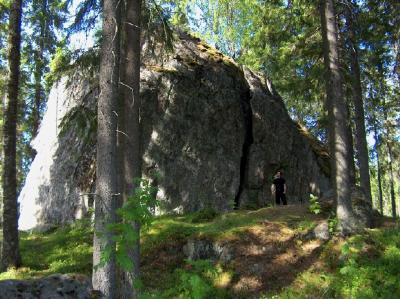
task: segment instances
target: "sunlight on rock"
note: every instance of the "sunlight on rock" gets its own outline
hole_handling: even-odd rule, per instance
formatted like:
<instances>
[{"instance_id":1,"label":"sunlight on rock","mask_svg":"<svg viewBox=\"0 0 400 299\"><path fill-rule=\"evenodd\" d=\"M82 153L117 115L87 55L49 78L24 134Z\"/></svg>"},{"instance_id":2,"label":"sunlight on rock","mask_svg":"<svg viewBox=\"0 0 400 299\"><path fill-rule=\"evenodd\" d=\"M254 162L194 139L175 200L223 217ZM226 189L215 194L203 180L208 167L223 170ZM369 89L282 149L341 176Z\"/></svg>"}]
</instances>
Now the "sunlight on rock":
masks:
<instances>
[{"instance_id":1,"label":"sunlight on rock","mask_svg":"<svg viewBox=\"0 0 400 299\"><path fill-rule=\"evenodd\" d=\"M310 253L314 251L316 249L321 246L321 241L317 240L313 240L313 241L303 244L303 246L301 246L301 250L302 248L305 252Z\"/></svg>"},{"instance_id":2,"label":"sunlight on rock","mask_svg":"<svg viewBox=\"0 0 400 299\"><path fill-rule=\"evenodd\" d=\"M20 210L19 225L19 229L24 230L30 229L38 225L38 219L44 199L40 195L40 188L49 188L50 180L50 169L54 162L53 157L58 147L58 143L57 136L59 132L59 127L61 119L70 108L68 104L68 100L65 87L66 81L65 79L54 86L50 93L47 105L47 110L42 121L38 136L32 142L32 147L37 151L37 155L33 161L24 186L19 196ZM48 184L43 184L45 182Z\"/></svg>"}]
</instances>

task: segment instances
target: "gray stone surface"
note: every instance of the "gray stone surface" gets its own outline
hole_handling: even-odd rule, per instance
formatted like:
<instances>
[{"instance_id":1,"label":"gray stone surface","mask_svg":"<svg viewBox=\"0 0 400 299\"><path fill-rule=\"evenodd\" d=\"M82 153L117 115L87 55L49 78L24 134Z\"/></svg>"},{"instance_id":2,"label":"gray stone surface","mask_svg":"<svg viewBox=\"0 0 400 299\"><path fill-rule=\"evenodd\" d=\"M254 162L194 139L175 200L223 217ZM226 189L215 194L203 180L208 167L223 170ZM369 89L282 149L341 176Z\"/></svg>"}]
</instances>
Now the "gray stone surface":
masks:
<instances>
[{"instance_id":1,"label":"gray stone surface","mask_svg":"<svg viewBox=\"0 0 400 299\"><path fill-rule=\"evenodd\" d=\"M230 59L197 39L181 32L175 42L174 52L160 54L161 45L154 47L152 52L147 44L144 45L143 67L141 71L142 129L143 175L152 179L159 190L157 196L163 203L164 211L184 212L197 210L209 206L221 211L232 209L234 199L239 198L241 207L260 207L271 201L270 186L274 172L279 168L283 169L287 181L289 202L307 199L310 191L320 195L330 188L326 172L327 159L318 148L317 143L290 119L281 99L272 89L272 83L247 69L243 69ZM40 225L67 223L84 215L93 200L95 171L95 133L90 131L90 117L69 124L65 134L60 136L60 121L72 109L83 111L89 116L96 111L96 98L98 91L96 77L90 78L78 74L68 87L63 80L54 88L49 100L48 108L35 143L38 152L19 199L21 203L20 228L27 229ZM52 135L46 137L51 128Z\"/></svg>"},{"instance_id":2,"label":"gray stone surface","mask_svg":"<svg viewBox=\"0 0 400 299\"><path fill-rule=\"evenodd\" d=\"M187 259L192 260L205 259L218 260L226 263L230 261L234 258L234 253L231 247L227 244L222 244L222 243L206 239L189 239L182 249Z\"/></svg>"},{"instance_id":3,"label":"gray stone surface","mask_svg":"<svg viewBox=\"0 0 400 299\"><path fill-rule=\"evenodd\" d=\"M313 231L315 238L326 241L327 240L331 239L330 238L329 228L328 221L323 221L316 226Z\"/></svg>"},{"instance_id":4,"label":"gray stone surface","mask_svg":"<svg viewBox=\"0 0 400 299\"><path fill-rule=\"evenodd\" d=\"M322 145L301 127L291 120L280 96L276 93L268 80L244 67L245 77L250 87L250 101L252 113L252 126L253 142L250 147L246 181L243 202L255 202L259 205L274 201L269 188L276 170L281 169L287 182L287 198L289 203L307 201L311 192L321 197L330 190L330 183L328 178L329 170L329 159Z\"/></svg>"},{"instance_id":5,"label":"gray stone surface","mask_svg":"<svg viewBox=\"0 0 400 299\"><path fill-rule=\"evenodd\" d=\"M373 225L373 210L371 204L367 199L366 195L361 187L356 186L352 188L351 198L352 200L353 211L356 218L359 229L367 228L371 228Z\"/></svg>"},{"instance_id":6,"label":"gray stone surface","mask_svg":"<svg viewBox=\"0 0 400 299\"><path fill-rule=\"evenodd\" d=\"M82 275L67 275L55 274L41 279L27 280L6 280L0 281L0 299L9 299L13 298L30 299L84 299L93 298L91 282L89 278Z\"/></svg>"}]
</instances>

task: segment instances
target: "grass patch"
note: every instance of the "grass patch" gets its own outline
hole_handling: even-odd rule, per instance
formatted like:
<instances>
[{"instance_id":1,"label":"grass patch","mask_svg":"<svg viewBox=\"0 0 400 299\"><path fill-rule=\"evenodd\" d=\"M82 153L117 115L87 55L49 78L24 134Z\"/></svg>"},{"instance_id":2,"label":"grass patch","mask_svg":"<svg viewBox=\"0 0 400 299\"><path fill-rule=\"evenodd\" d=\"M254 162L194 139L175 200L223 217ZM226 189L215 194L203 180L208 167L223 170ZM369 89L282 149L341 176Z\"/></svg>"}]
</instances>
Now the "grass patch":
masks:
<instances>
[{"instance_id":1,"label":"grass patch","mask_svg":"<svg viewBox=\"0 0 400 299\"><path fill-rule=\"evenodd\" d=\"M89 221L85 220L81 220L72 225L64 227L48 233L32 233L20 232L20 248L22 259L23 267L18 269L11 269L6 272L0 273L0 280L5 279L23 279L39 277L56 273L80 273L90 275L92 268L92 229Z\"/></svg>"},{"instance_id":2,"label":"grass patch","mask_svg":"<svg viewBox=\"0 0 400 299\"><path fill-rule=\"evenodd\" d=\"M285 208L279 207L277 208L265 208L254 211L240 210L227 213L217 214L207 211L202 211L181 216L164 216L156 218L153 223L147 231L143 233L143 243L144 251L150 250L162 245L166 242L177 242L185 240L189 237L206 237L211 239L220 240L229 239L244 231L252 226L259 225L261 221L272 221L284 224L295 230L305 230L314 225L314 219L318 219L314 215L305 215L308 217L290 214L300 208ZM306 214L307 208L302 207Z\"/></svg>"}]
</instances>

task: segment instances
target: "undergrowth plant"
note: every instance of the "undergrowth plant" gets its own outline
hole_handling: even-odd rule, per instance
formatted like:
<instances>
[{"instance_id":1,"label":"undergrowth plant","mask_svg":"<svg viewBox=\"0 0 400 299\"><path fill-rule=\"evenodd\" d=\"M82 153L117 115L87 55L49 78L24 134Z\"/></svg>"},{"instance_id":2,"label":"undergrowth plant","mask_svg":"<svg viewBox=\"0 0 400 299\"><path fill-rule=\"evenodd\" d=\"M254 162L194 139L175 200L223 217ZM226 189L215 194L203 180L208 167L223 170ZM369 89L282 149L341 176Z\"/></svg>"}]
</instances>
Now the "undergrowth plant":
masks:
<instances>
[{"instance_id":1,"label":"undergrowth plant","mask_svg":"<svg viewBox=\"0 0 400 299\"><path fill-rule=\"evenodd\" d=\"M175 278L176 283L171 287L162 292L148 293L142 294L139 299L162 298L194 299L202 299L211 298L216 299L221 298L232 298L226 289L216 287L215 283L218 278L223 272L221 267L209 260L186 260L185 266L174 271L173 275Z\"/></svg>"},{"instance_id":2,"label":"undergrowth plant","mask_svg":"<svg viewBox=\"0 0 400 299\"><path fill-rule=\"evenodd\" d=\"M141 231L147 229L154 219L153 211L158 204L157 200L156 200L157 188L151 185L150 181L146 179L134 179L135 186L138 186L128 198L121 208L117 209L117 213L120 217L121 221L107 225L107 230L114 233L115 248L110 246L106 247L102 252L100 266L110 259L112 251L115 250L117 264L124 270L129 271L133 269L133 263L129 255L130 248L132 248L140 238L140 231L136 230L138 225Z\"/></svg>"},{"instance_id":3,"label":"undergrowth plant","mask_svg":"<svg viewBox=\"0 0 400 299\"><path fill-rule=\"evenodd\" d=\"M321 207L318 201L318 197L313 195L314 194L310 194L310 198L309 201L310 203L309 208L310 212L314 213L315 214L319 214L321 211Z\"/></svg>"},{"instance_id":4,"label":"undergrowth plant","mask_svg":"<svg viewBox=\"0 0 400 299\"><path fill-rule=\"evenodd\" d=\"M336 232L338 221L337 217L335 212L331 211L328 219L328 223L329 233L332 235Z\"/></svg>"},{"instance_id":5,"label":"undergrowth plant","mask_svg":"<svg viewBox=\"0 0 400 299\"><path fill-rule=\"evenodd\" d=\"M205 298L211 295L213 289L212 285L212 281L217 277L218 273L217 269L215 268L209 260L199 260L195 261L187 261L187 265L186 269L179 269L178 272L180 280L180 285L178 285L176 290L180 297L181 298L194 299L198 299Z\"/></svg>"},{"instance_id":6,"label":"undergrowth plant","mask_svg":"<svg viewBox=\"0 0 400 299\"><path fill-rule=\"evenodd\" d=\"M345 298L400 298L400 231L396 228L383 231L373 231L368 234L362 235L358 235L349 239L341 248L342 258L343 261L336 280L333 285L337 292Z\"/></svg>"}]
</instances>

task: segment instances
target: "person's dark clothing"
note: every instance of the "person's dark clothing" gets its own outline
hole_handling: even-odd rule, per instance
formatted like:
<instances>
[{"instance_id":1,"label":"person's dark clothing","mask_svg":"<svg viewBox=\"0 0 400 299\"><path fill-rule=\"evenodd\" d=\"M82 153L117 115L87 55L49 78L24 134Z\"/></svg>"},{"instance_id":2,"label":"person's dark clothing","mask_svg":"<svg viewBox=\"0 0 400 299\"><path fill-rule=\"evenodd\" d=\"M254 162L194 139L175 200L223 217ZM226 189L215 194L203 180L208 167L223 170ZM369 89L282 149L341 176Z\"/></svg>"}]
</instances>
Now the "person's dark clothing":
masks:
<instances>
[{"instance_id":1,"label":"person's dark clothing","mask_svg":"<svg viewBox=\"0 0 400 299\"><path fill-rule=\"evenodd\" d=\"M286 196L283 192L281 193L276 192L275 194L276 200L276 204L279 205L280 205L281 200L283 205L287 205Z\"/></svg>"},{"instance_id":2,"label":"person's dark clothing","mask_svg":"<svg viewBox=\"0 0 400 299\"><path fill-rule=\"evenodd\" d=\"M282 200L283 205L287 205L286 197L284 193L284 191L285 179L281 177L277 178L276 177L273 181L274 186L275 184L275 190L276 204L279 205Z\"/></svg>"},{"instance_id":3,"label":"person's dark clothing","mask_svg":"<svg viewBox=\"0 0 400 299\"><path fill-rule=\"evenodd\" d=\"M283 193L284 191L284 189L285 179L281 177L277 178L276 177L273 181L274 186L275 184L275 189L277 193Z\"/></svg>"}]
</instances>

